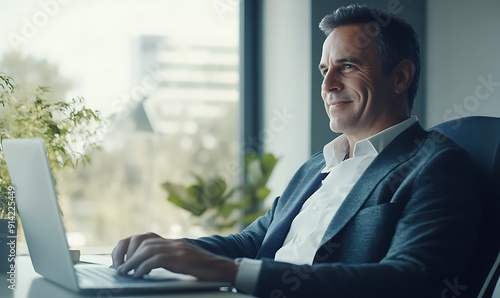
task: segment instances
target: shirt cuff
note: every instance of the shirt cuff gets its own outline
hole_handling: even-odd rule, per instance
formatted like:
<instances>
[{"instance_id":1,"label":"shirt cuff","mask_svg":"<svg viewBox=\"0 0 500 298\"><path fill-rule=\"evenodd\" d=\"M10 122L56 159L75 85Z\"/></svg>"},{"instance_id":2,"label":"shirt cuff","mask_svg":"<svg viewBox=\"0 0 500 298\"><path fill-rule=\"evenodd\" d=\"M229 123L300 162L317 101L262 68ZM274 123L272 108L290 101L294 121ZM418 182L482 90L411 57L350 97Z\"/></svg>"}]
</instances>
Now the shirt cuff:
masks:
<instances>
[{"instance_id":1,"label":"shirt cuff","mask_svg":"<svg viewBox=\"0 0 500 298\"><path fill-rule=\"evenodd\" d=\"M262 260L257 260L246 258L242 258L239 264L237 273L234 285L236 289L245 292L249 294L253 294L255 292L260 271L262 263Z\"/></svg>"}]
</instances>

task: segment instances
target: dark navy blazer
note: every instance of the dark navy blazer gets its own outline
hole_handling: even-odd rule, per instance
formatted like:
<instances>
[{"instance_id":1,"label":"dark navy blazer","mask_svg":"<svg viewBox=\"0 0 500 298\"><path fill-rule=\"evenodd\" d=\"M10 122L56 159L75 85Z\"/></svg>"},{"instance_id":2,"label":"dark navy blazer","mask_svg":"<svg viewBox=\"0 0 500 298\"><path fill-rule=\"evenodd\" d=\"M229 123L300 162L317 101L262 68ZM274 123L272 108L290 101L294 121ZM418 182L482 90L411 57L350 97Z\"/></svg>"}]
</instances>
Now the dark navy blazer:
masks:
<instances>
[{"instance_id":1,"label":"dark navy blazer","mask_svg":"<svg viewBox=\"0 0 500 298\"><path fill-rule=\"evenodd\" d=\"M189 241L211 252L233 258L242 257L263 259L255 295L261 297L449 297L465 291L467 286L467 271L476 246L481 214L479 188L471 158L455 144L437 132L427 132L416 123L395 138L374 160L358 180L331 221L318 250L312 265L295 265L273 261L275 253L282 245L292 222L306 200L317 190L325 176L321 171L325 164L322 153L317 153L298 170L281 196L275 200L270 210L240 233L227 236L211 236Z\"/></svg>"}]
</instances>

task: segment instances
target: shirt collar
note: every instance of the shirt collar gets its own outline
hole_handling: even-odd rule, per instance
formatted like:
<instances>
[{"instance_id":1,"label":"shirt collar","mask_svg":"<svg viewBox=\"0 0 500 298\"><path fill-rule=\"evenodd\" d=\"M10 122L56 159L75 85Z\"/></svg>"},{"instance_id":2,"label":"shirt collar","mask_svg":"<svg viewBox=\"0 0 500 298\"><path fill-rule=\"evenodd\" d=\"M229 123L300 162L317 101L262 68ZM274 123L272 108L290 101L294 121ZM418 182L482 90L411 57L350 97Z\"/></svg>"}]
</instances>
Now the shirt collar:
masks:
<instances>
[{"instance_id":1,"label":"shirt collar","mask_svg":"<svg viewBox=\"0 0 500 298\"><path fill-rule=\"evenodd\" d=\"M411 116L411 117L368 138L358 141L355 145L353 152L354 157L362 156L371 154L376 156L391 142L401 133L418 121L417 116ZM342 134L324 146L323 153L326 165L322 171L323 173L328 172L335 166L343 161L348 150L348 141L344 134Z\"/></svg>"}]
</instances>

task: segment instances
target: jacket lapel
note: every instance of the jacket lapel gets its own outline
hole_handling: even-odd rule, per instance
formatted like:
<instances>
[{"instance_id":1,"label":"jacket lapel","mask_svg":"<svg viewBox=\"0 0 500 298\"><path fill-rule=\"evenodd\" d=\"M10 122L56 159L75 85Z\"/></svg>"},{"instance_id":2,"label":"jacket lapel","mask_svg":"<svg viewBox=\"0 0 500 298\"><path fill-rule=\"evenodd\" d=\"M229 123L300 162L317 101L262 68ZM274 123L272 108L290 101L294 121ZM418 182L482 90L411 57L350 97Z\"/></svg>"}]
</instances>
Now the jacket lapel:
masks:
<instances>
[{"instance_id":1,"label":"jacket lapel","mask_svg":"<svg viewBox=\"0 0 500 298\"><path fill-rule=\"evenodd\" d=\"M285 202L279 213L275 215L273 222L269 228L257 255L256 259L269 258L274 258L276 251L282 246L290 228L292 222L300 210L305 201L318 189L321 184L321 181L326 177L327 173L321 173L321 171L324 166L324 159L322 158L315 162L308 169L304 169L305 173L300 181L293 186L293 189L286 189L280 199ZM315 173L312 177L306 173Z\"/></svg>"},{"instance_id":2,"label":"jacket lapel","mask_svg":"<svg viewBox=\"0 0 500 298\"><path fill-rule=\"evenodd\" d=\"M336 213L329 225L325 234L322 239L321 246L322 246L338 233L359 210L363 204L380 181L399 165L409 157L415 154L427 136L427 132L422 129L420 125L416 123L398 136L378 155L357 181Z\"/></svg>"}]
</instances>

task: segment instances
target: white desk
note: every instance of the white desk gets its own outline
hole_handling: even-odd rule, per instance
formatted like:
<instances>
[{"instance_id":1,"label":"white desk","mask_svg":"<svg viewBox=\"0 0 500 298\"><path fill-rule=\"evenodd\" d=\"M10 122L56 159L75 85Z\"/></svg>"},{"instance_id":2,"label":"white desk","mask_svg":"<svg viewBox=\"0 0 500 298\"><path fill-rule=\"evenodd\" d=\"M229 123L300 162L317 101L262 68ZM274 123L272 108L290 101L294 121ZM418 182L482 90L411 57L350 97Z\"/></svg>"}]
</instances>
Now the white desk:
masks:
<instances>
[{"instance_id":1,"label":"white desk","mask_svg":"<svg viewBox=\"0 0 500 298\"><path fill-rule=\"evenodd\" d=\"M33 268L29 256L17 256L16 285L16 289L13 291L9 289L6 274L0 274L0 298L70 298L93 297L91 296L82 296L60 287L45 279L36 273ZM210 297L214 298L223 297L251 297L246 295L229 292L212 291L212 292L173 293L163 294L126 295L127 298L144 297L152 297L156 298L161 297L195 298ZM82 256L82 260L104 264L107 264L111 261L109 256L96 255L94 256ZM113 297L120 297L120 295L113 295ZM107 295L101 298L108 298Z\"/></svg>"}]
</instances>

